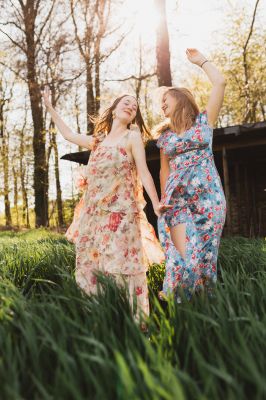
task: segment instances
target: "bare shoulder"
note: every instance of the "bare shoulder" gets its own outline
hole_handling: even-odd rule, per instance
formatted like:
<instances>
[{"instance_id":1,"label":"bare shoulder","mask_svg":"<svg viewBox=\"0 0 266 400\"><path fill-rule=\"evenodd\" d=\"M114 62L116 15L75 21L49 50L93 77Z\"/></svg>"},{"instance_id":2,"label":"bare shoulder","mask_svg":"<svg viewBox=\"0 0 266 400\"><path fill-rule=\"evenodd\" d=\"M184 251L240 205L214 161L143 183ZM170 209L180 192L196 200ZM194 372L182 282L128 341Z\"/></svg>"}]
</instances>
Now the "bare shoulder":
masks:
<instances>
[{"instance_id":1,"label":"bare shoulder","mask_svg":"<svg viewBox=\"0 0 266 400\"><path fill-rule=\"evenodd\" d=\"M141 131L137 125L132 125L129 131L129 139L131 144L143 142L142 137Z\"/></svg>"}]
</instances>

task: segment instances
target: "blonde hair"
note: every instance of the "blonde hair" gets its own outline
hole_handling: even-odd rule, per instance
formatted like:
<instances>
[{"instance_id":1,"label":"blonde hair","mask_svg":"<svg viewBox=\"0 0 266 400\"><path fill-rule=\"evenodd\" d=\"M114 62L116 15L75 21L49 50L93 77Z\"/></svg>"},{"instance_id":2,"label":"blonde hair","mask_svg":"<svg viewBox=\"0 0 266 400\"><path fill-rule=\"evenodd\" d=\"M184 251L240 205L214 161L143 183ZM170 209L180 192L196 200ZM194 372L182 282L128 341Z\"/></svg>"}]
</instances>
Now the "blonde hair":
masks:
<instances>
[{"instance_id":1,"label":"blonde hair","mask_svg":"<svg viewBox=\"0 0 266 400\"><path fill-rule=\"evenodd\" d=\"M113 121L113 112L118 104L124 97L128 96L135 97L131 95L125 94L116 99L111 106L104 111L101 115L97 116L90 116L90 119L94 125L93 135L95 138L94 145L94 149L103 141L106 136L110 131L112 127ZM140 110L138 103L136 114L136 116L132 122L126 128L130 129L131 124L134 124L138 126L142 135L142 138L145 144L151 137L150 132L145 124L142 116Z\"/></svg>"},{"instance_id":2,"label":"blonde hair","mask_svg":"<svg viewBox=\"0 0 266 400\"><path fill-rule=\"evenodd\" d=\"M197 105L193 95L188 89L184 88L171 87L165 92L163 97L167 94L169 94L177 100L177 103L173 115L162 123L157 126L155 135L158 137L161 133L170 128L177 133L180 133L181 130L187 130L191 128L195 122L196 118L199 113L199 109Z\"/></svg>"}]
</instances>

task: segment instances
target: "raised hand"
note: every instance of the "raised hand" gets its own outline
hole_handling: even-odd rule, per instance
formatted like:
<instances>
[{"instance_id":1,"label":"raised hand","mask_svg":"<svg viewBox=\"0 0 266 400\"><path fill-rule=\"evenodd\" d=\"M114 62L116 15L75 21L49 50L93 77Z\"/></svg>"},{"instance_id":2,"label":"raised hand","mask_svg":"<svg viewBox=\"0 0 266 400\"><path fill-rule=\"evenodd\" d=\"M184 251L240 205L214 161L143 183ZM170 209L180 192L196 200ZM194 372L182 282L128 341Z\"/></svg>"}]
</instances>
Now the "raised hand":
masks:
<instances>
[{"instance_id":1,"label":"raised hand","mask_svg":"<svg viewBox=\"0 0 266 400\"><path fill-rule=\"evenodd\" d=\"M48 85L46 85L42 91L42 95L44 102L45 106L47 109L52 108L51 97L51 92Z\"/></svg>"},{"instance_id":2,"label":"raised hand","mask_svg":"<svg viewBox=\"0 0 266 400\"><path fill-rule=\"evenodd\" d=\"M189 48L186 50L186 54L189 61L194 64L201 66L202 63L207 60L205 56L196 49L194 48Z\"/></svg>"}]
</instances>

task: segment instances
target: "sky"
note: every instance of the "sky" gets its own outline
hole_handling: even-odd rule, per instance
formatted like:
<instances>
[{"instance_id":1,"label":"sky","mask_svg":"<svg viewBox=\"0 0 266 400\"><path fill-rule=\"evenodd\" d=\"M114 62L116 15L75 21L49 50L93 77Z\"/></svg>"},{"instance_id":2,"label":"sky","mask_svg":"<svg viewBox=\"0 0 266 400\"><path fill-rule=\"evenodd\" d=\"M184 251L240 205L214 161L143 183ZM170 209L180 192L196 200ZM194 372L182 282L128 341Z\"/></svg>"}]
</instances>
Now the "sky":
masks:
<instances>
[{"instance_id":1,"label":"sky","mask_svg":"<svg viewBox=\"0 0 266 400\"><path fill-rule=\"evenodd\" d=\"M174 84L178 85L184 71L190 68L195 68L186 60L185 51L187 47L195 47L204 53L207 57L217 44L222 42L226 21L240 6L250 10L251 16L255 0L167 0L167 11L171 58L171 66ZM121 48L110 57L102 69L102 78L107 81L103 86L103 98L105 90L110 96L110 90L114 96L121 94L121 87L115 82L109 82L109 80L127 77L135 72L134 60L137 55L137 48L140 36L151 65L155 67L155 28L158 17L154 9L153 0L124 0L116 16L118 22L123 21L124 29L131 28L129 35ZM75 164L60 159L60 175L62 184L63 198L69 198L72 191L72 183L69 177L73 168L75 169ZM66 143L62 137L58 134L59 152L61 157L65 153L77 151L77 146ZM261 0L260 9L260 19L266 18L266 1ZM68 110L64 111L64 116L71 127L75 126L75 122ZM55 194L53 176L51 178L50 198L53 198ZM3 198L0 198L0 212L3 211Z\"/></svg>"}]
</instances>

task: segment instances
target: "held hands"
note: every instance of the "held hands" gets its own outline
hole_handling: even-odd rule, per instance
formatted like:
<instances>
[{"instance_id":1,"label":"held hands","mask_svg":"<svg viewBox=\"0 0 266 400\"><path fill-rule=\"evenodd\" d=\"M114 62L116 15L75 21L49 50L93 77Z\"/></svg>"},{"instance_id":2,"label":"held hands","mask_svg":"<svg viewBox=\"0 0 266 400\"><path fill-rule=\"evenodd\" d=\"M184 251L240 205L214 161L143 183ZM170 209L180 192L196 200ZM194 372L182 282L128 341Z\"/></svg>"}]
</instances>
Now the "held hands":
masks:
<instances>
[{"instance_id":1,"label":"held hands","mask_svg":"<svg viewBox=\"0 0 266 400\"><path fill-rule=\"evenodd\" d=\"M166 205L159 203L154 206L153 205L154 210L154 214L155 213L157 217L159 217L165 212L174 207L172 206L174 205Z\"/></svg>"},{"instance_id":2,"label":"held hands","mask_svg":"<svg viewBox=\"0 0 266 400\"><path fill-rule=\"evenodd\" d=\"M41 91L44 102L45 107L49 110L50 109L52 108L51 97L51 92L48 85L47 85L43 88L45 89Z\"/></svg>"},{"instance_id":3,"label":"held hands","mask_svg":"<svg viewBox=\"0 0 266 400\"><path fill-rule=\"evenodd\" d=\"M199 66L201 66L203 62L207 60L205 56L196 49L194 48L188 48L186 51L186 53L187 57L190 62Z\"/></svg>"}]
</instances>

